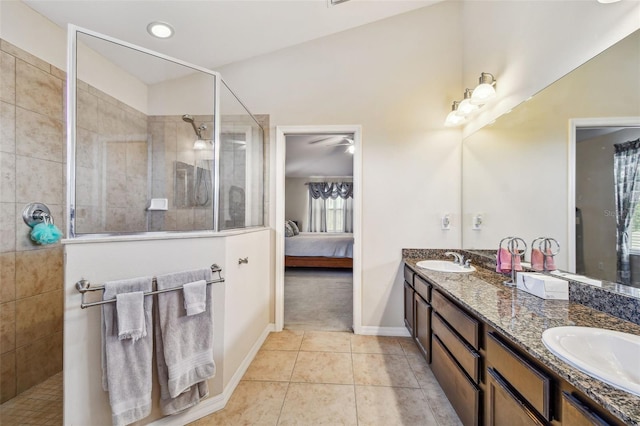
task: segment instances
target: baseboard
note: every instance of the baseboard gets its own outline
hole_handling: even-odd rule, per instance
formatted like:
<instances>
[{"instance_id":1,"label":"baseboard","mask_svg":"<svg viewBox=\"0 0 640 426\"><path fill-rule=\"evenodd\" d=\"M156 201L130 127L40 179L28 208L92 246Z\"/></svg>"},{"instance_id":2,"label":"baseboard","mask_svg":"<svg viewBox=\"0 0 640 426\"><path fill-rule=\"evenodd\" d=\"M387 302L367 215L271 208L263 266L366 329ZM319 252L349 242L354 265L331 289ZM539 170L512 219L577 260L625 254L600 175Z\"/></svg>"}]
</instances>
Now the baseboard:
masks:
<instances>
[{"instance_id":1,"label":"baseboard","mask_svg":"<svg viewBox=\"0 0 640 426\"><path fill-rule=\"evenodd\" d=\"M389 327L367 326L361 326L354 330L355 334L365 335L388 336L406 337L410 337L409 331L404 327Z\"/></svg>"},{"instance_id":2,"label":"baseboard","mask_svg":"<svg viewBox=\"0 0 640 426\"><path fill-rule=\"evenodd\" d=\"M157 426L173 426L184 425L197 420L224 408L238 385L240 381L262 345L270 333L275 330L275 324L269 323L266 327L258 339L252 347L224 389L222 393L213 397L209 398L192 408L184 412L171 416L167 416L156 420L150 423L150 425Z\"/></svg>"}]
</instances>

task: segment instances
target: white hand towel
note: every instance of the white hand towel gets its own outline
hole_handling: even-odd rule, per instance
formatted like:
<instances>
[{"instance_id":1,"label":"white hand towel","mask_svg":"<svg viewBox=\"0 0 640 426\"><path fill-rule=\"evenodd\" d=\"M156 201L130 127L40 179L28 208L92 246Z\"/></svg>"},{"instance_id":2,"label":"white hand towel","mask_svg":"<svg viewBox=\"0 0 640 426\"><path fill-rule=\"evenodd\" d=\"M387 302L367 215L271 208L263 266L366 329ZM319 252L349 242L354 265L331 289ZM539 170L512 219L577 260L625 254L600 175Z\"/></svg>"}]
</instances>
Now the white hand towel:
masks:
<instances>
[{"instance_id":1,"label":"white hand towel","mask_svg":"<svg viewBox=\"0 0 640 426\"><path fill-rule=\"evenodd\" d=\"M131 292L129 293L121 293L116 295L116 307L118 330L118 340L131 339L135 341L147 335L145 323L144 306L144 292Z\"/></svg>"},{"instance_id":2,"label":"white hand towel","mask_svg":"<svg viewBox=\"0 0 640 426\"><path fill-rule=\"evenodd\" d=\"M102 305L103 381L104 389L108 391L112 412L112 421L114 425L124 425L132 423L147 417L151 411L152 369L152 359L153 337L150 332L136 341L132 339L119 340L118 326L115 302ZM102 300L112 300L122 293L141 292L148 292L152 290L152 277L146 277L129 280L106 282ZM151 331L152 324L152 312L153 296L144 296L144 314L145 328Z\"/></svg>"},{"instance_id":3,"label":"white hand towel","mask_svg":"<svg viewBox=\"0 0 640 426\"><path fill-rule=\"evenodd\" d=\"M205 280L199 280L199 281L188 283L183 285L184 299L184 305L187 315L190 316L205 312L206 308L206 290L207 284Z\"/></svg>"},{"instance_id":4,"label":"white hand towel","mask_svg":"<svg viewBox=\"0 0 640 426\"><path fill-rule=\"evenodd\" d=\"M185 409L196 404L209 393L206 380L214 376L217 371L213 357L213 309L210 286L206 286L206 312L199 315L187 316L184 304L184 296L182 290L158 294L156 322L156 349L161 395L160 403L163 414L171 414ZM205 269L166 275L157 277L158 290L176 287L181 287L185 284L202 280L211 281L211 269Z\"/></svg>"}]
</instances>

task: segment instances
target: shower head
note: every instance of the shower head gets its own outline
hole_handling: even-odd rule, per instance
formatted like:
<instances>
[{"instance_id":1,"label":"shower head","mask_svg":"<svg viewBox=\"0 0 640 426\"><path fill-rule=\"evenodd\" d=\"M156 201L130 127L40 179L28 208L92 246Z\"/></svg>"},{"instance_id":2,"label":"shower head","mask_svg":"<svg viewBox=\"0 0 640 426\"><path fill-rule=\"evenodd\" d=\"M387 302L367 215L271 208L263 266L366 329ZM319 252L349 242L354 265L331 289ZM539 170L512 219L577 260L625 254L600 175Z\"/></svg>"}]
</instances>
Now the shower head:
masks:
<instances>
[{"instance_id":1,"label":"shower head","mask_svg":"<svg viewBox=\"0 0 640 426\"><path fill-rule=\"evenodd\" d=\"M203 139L202 138L202 131L206 129L208 127L204 124L202 124L198 127L196 127L195 122L193 116L192 116L188 114L184 114L182 117L183 121L187 122L191 124L199 140Z\"/></svg>"}]
</instances>

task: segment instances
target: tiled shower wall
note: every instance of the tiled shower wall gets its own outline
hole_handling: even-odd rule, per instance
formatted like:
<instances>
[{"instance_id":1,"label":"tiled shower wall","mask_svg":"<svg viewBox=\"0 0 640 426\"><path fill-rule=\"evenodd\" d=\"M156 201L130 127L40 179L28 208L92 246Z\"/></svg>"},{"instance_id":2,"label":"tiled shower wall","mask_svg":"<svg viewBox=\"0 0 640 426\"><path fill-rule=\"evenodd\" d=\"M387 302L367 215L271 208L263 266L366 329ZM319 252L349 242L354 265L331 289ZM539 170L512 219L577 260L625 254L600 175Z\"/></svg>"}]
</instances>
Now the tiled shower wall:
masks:
<instances>
[{"instance_id":1,"label":"tiled shower wall","mask_svg":"<svg viewBox=\"0 0 640 426\"><path fill-rule=\"evenodd\" d=\"M0 39L0 87L1 113L0 154L1 166L0 213L0 401L4 402L62 369L63 265L60 243L49 246L34 245L29 238L30 228L25 225L21 216L24 205L37 200L48 205L59 227L64 228L63 210L64 200L64 167L65 159L63 91L65 75L62 71Z\"/></svg>"}]
</instances>

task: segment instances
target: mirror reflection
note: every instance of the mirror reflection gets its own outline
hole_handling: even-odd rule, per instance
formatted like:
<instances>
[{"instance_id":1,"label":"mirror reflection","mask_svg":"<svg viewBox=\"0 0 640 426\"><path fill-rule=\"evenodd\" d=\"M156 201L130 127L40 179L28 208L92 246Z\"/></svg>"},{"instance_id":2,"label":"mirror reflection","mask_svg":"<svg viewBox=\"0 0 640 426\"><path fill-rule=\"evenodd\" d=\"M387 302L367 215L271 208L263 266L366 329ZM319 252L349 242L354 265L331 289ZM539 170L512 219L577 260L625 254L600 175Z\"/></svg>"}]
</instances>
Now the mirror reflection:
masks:
<instances>
[{"instance_id":1,"label":"mirror reflection","mask_svg":"<svg viewBox=\"0 0 640 426\"><path fill-rule=\"evenodd\" d=\"M554 260L558 268L610 281L619 281L619 251L616 242L616 210L614 182L614 145L637 139L637 129L640 125L640 30L632 34L565 76L500 118L464 139L463 144L463 249L495 249L503 237L513 235L523 238L529 244L538 237L553 237L559 242L560 251ZM640 283L640 259L634 280L635 249L632 242L630 246L630 279L625 284ZM474 227L474 217L482 217L481 227ZM627 228L630 232L639 227L632 221ZM530 261L530 248L524 259Z\"/></svg>"}]
</instances>

